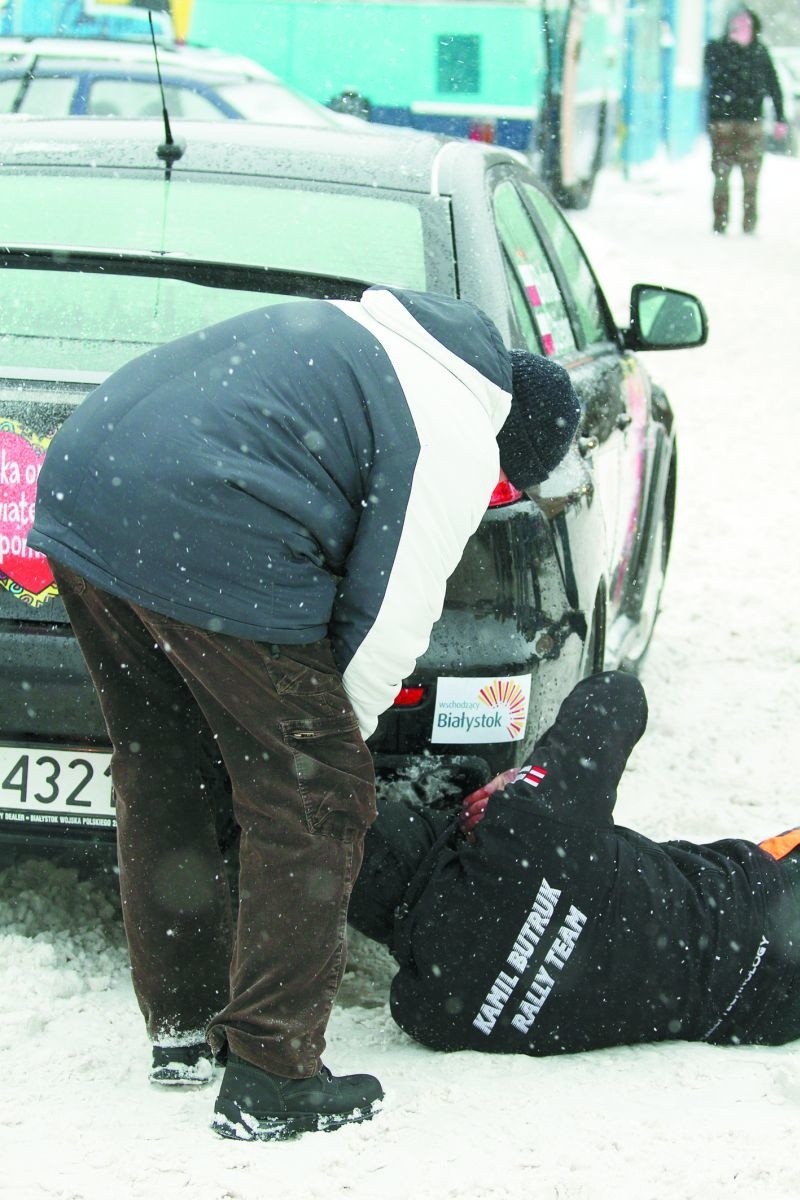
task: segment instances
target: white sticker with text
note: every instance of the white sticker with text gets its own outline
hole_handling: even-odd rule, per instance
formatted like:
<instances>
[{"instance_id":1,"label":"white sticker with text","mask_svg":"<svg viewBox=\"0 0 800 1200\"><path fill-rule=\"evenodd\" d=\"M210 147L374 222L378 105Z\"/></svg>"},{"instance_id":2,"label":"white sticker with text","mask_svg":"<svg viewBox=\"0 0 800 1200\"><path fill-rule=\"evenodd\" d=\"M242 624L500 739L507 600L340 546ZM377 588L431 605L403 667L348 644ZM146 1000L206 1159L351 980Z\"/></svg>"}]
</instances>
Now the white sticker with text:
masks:
<instances>
[{"instance_id":1,"label":"white sticker with text","mask_svg":"<svg viewBox=\"0 0 800 1200\"><path fill-rule=\"evenodd\" d=\"M531 674L508 677L462 678L438 678L431 736L431 743L500 743L520 740L524 735L528 718Z\"/></svg>"}]
</instances>

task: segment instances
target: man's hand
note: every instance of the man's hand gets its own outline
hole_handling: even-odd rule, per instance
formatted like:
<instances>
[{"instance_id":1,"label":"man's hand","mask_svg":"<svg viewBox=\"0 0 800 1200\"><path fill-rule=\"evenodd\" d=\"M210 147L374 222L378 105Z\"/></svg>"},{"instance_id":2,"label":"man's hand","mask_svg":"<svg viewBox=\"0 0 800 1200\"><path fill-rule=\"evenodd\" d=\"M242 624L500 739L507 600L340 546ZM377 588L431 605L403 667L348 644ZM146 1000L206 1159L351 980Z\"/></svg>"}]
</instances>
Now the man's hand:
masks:
<instances>
[{"instance_id":1,"label":"man's hand","mask_svg":"<svg viewBox=\"0 0 800 1200\"><path fill-rule=\"evenodd\" d=\"M462 833L470 835L483 818L490 798L493 793L504 788L514 781L518 774L518 768L512 768L500 774L483 786L464 798L459 816L459 822Z\"/></svg>"},{"instance_id":2,"label":"man's hand","mask_svg":"<svg viewBox=\"0 0 800 1200\"><path fill-rule=\"evenodd\" d=\"M775 122L773 126L773 135L776 140L781 141L787 137L788 133L788 124L783 122Z\"/></svg>"}]
</instances>

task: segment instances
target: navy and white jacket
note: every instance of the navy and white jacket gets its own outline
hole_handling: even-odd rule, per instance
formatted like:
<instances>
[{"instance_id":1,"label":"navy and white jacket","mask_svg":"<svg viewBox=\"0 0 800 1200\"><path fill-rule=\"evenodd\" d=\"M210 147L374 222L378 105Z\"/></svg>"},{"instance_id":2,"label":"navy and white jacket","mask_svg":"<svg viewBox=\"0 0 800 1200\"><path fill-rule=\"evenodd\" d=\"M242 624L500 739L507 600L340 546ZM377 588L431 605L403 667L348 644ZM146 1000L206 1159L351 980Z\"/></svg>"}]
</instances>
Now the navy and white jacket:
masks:
<instances>
[{"instance_id":1,"label":"navy and white jacket","mask_svg":"<svg viewBox=\"0 0 800 1200\"><path fill-rule=\"evenodd\" d=\"M481 518L500 472L496 436L510 410L511 362L494 325L470 303L432 295L370 287L358 302L292 301L249 312L157 348L119 369L77 408L54 438L41 473L31 546L84 575L95 586L173 618L224 634L280 644L308 643L328 636L363 734L368 737L426 646L443 604L445 585Z\"/></svg>"}]
</instances>

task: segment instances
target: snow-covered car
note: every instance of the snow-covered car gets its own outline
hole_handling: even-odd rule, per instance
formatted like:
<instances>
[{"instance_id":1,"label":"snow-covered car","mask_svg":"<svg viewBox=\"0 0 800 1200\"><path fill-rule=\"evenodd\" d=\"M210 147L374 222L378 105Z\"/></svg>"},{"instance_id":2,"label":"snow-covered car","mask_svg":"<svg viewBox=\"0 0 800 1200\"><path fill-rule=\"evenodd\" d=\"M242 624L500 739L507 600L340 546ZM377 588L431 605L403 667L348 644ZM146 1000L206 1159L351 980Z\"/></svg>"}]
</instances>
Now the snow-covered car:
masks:
<instances>
[{"instance_id":1,"label":"snow-covered car","mask_svg":"<svg viewBox=\"0 0 800 1200\"><path fill-rule=\"evenodd\" d=\"M79 38L0 38L0 113L58 117L73 115L131 118L159 117L162 109L155 50L148 42ZM342 116L296 91L253 60L214 49L162 43L156 50L169 117L204 121L234 119L323 128L357 127L355 117Z\"/></svg>"},{"instance_id":2,"label":"snow-covered car","mask_svg":"<svg viewBox=\"0 0 800 1200\"><path fill-rule=\"evenodd\" d=\"M110 838L114 826L108 748L99 709L45 559L27 546L38 475L49 441L65 416L114 369L148 348L244 310L301 297L353 299L374 282L459 296L477 304L494 320L506 344L553 356L568 369L584 410L578 434L565 462L541 485L522 494L500 480L481 524L449 582L444 610L425 653L370 741L379 775L424 781L428 796L462 787L523 761L535 738L578 678L605 666L638 667L653 632L672 534L677 459L672 408L662 390L653 385L635 350L699 345L706 337L706 316L695 297L657 285L634 286L628 327L616 326L594 273L569 224L521 156L496 146L410 134L398 156L396 138L247 124L187 124L179 130L186 143L167 145L160 122L0 120L0 186L3 196L3 244L0 248L0 601L0 840L19 843L44 838L82 843Z\"/></svg>"}]
</instances>

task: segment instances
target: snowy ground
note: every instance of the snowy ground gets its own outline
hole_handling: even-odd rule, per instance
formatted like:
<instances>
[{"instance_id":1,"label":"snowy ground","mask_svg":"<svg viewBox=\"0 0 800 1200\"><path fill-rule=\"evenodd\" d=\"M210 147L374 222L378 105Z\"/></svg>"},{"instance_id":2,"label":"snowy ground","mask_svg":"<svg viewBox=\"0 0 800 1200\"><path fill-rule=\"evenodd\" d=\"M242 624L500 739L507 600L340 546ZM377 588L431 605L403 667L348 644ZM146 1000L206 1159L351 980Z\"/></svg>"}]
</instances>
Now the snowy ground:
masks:
<instances>
[{"instance_id":1,"label":"snowy ground","mask_svg":"<svg viewBox=\"0 0 800 1200\"><path fill-rule=\"evenodd\" d=\"M0 874L0 1063L0 1193L12 1200L246 1200L516 1198L579 1200L634 1197L638 1200L779 1200L800 1195L800 1047L723 1049L679 1043L541 1060L433 1054L413 1044L392 1025L385 1002L389 962L359 941L329 1032L328 1064L335 1070L370 1070L380 1077L387 1092L385 1111L374 1123L283 1145L249 1146L220 1140L206 1129L214 1095L156 1091L145 1082L149 1054L131 991L111 881L78 879L70 870L27 861ZM705 149L691 159L627 181L610 171L601 179L592 209L574 219L622 322L631 282L662 282L698 291L711 315L711 339L704 350L650 356L653 375L667 388L679 418L681 458L675 548L660 624L645 676L652 722L624 783L618 818L656 837L768 836L800 820L794 759L800 685L797 532L796 385L799 161L768 158L764 174L761 228L755 238L712 238Z\"/></svg>"}]
</instances>

